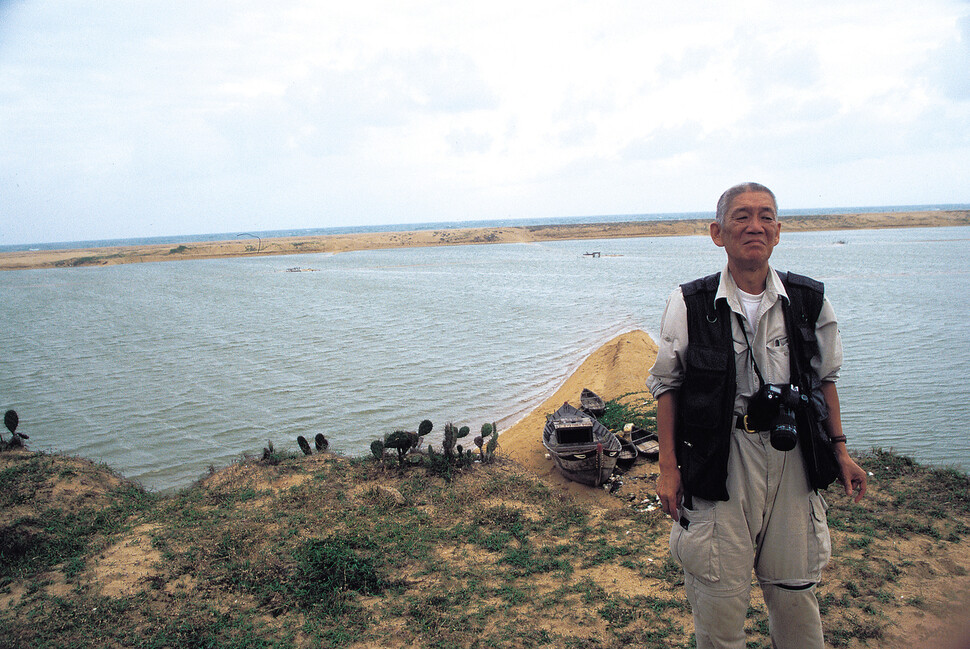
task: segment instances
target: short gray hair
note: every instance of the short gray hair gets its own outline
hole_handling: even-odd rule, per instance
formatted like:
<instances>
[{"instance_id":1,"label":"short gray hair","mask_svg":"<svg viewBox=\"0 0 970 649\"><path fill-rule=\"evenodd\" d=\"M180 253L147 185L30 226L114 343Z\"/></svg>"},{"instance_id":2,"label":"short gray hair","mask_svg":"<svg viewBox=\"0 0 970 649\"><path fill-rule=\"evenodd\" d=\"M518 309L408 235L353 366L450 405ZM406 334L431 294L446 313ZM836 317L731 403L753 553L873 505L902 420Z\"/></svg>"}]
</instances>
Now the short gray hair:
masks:
<instances>
[{"instance_id":1,"label":"short gray hair","mask_svg":"<svg viewBox=\"0 0 970 649\"><path fill-rule=\"evenodd\" d=\"M762 192L770 195L777 211L777 200L773 192L768 188L761 184L753 182L746 182L735 185L724 192L718 200L715 219L719 226L723 227L725 218L734 198L741 194L748 192Z\"/></svg>"}]
</instances>

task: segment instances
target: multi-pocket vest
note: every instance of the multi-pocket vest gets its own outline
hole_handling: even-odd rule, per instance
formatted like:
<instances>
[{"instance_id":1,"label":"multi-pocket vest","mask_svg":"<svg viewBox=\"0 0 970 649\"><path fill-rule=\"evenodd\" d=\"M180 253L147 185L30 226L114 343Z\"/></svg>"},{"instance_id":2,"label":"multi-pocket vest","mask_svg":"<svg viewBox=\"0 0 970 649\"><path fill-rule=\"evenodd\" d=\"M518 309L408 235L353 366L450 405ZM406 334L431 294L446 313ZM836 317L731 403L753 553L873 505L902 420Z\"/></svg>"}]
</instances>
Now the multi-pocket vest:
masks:
<instances>
[{"instance_id":1,"label":"multi-pocket vest","mask_svg":"<svg viewBox=\"0 0 970 649\"><path fill-rule=\"evenodd\" d=\"M735 422L736 367L732 331L732 312L725 299L714 302L720 279L720 272L680 286L687 308L688 344L685 354L685 370L683 382L678 391L676 426L676 453L686 494L710 500L728 500L727 469L731 435ZM789 342L792 383L798 385L803 394L810 395L816 412L823 420L827 414L820 390L821 382L811 366L812 357L819 353L815 325L822 306L824 287L819 281L793 273L779 273L790 300L781 299Z\"/></svg>"}]
</instances>

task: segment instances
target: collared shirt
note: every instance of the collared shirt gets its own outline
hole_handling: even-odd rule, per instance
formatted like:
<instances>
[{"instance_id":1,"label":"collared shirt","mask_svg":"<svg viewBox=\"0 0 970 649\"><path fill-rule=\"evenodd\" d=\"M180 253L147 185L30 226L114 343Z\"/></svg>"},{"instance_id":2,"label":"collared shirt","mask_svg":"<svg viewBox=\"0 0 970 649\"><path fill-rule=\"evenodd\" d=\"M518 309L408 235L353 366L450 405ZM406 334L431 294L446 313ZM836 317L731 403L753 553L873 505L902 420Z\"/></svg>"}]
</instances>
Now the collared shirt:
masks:
<instances>
[{"instance_id":1,"label":"collared shirt","mask_svg":"<svg viewBox=\"0 0 970 649\"><path fill-rule=\"evenodd\" d=\"M774 269L769 268L765 292L753 326L747 320L737 295L737 287L726 266L722 272L715 300L725 299L733 313L732 327L737 379L737 392L735 396L735 413L746 413L748 399L760 389L760 383L752 363L756 363L766 383L788 384L790 371L788 336L780 300L788 298L783 284ZM684 370L684 354L688 345L687 309L679 286L668 300L662 319L658 354L646 383L655 398L667 391L679 388L683 380ZM837 381L843 358L841 340L834 311L826 297L816 324L816 334L821 355L812 358L812 366L822 381Z\"/></svg>"}]
</instances>

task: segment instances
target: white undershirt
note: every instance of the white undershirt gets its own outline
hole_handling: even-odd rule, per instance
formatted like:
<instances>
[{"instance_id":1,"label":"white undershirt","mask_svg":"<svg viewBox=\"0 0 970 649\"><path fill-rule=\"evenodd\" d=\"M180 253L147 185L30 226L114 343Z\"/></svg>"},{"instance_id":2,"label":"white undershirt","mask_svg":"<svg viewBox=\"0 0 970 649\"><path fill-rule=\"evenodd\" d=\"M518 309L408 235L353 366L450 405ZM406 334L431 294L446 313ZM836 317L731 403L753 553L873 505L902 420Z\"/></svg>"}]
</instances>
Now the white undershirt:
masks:
<instances>
[{"instance_id":1,"label":"white undershirt","mask_svg":"<svg viewBox=\"0 0 970 649\"><path fill-rule=\"evenodd\" d=\"M756 295L750 294L738 288L737 291L738 297L752 331L756 331L758 310L760 306L765 293L764 291Z\"/></svg>"}]
</instances>

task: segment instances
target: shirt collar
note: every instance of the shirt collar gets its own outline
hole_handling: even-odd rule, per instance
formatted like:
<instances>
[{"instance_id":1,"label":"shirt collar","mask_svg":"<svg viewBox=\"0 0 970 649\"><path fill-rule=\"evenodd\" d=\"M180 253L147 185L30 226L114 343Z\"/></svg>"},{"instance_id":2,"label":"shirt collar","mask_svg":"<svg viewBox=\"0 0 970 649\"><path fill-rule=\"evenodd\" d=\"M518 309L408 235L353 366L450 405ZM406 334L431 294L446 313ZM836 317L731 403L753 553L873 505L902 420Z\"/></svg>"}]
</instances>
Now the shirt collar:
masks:
<instances>
[{"instance_id":1,"label":"shirt collar","mask_svg":"<svg viewBox=\"0 0 970 649\"><path fill-rule=\"evenodd\" d=\"M737 293L738 288L730 273L727 264L722 271L718 288L715 297L715 304L718 300L725 299L732 311L744 314ZM766 282L765 299L769 304L773 304L780 298L784 298L788 302L789 298L782 282L777 272L770 265Z\"/></svg>"}]
</instances>

